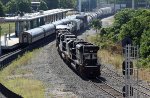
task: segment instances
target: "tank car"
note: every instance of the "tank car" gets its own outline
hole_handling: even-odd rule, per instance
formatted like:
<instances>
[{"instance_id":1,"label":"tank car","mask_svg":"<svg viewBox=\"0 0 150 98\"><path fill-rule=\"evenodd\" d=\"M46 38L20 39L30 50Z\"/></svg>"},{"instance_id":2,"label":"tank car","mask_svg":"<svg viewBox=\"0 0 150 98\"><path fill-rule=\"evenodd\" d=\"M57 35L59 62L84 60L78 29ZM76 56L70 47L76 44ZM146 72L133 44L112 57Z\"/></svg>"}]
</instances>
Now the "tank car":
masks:
<instances>
[{"instance_id":1,"label":"tank car","mask_svg":"<svg viewBox=\"0 0 150 98\"><path fill-rule=\"evenodd\" d=\"M81 26L80 24L81 28L86 28L88 23L87 19L87 15L78 15L77 14L76 19L79 19L83 21L83 26L81 23Z\"/></svg>"},{"instance_id":2,"label":"tank car","mask_svg":"<svg viewBox=\"0 0 150 98\"><path fill-rule=\"evenodd\" d=\"M89 24L92 20L93 20L98 18L98 14L96 13L86 13L87 16L87 20Z\"/></svg>"},{"instance_id":3,"label":"tank car","mask_svg":"<svg viewBox=\"0 0 150 98\"><path fill-rule=\"evenodd\" d=\"M83 27L84 25L83 20L77 19L70 19L71 22L73 26L73 31L75 32L80 31Z\"/></svg>"},{"instance_id":4,"label":"tank car","mask_svg":"<svg viewBox=\"0 0 150 98\"><path fill-rule=\"evenodd\" d=\"M104 16L109 15L113 13L113 8L111 7L107 7L99 9L102 11L102 15Z\"/></svg>"}]
</instances>

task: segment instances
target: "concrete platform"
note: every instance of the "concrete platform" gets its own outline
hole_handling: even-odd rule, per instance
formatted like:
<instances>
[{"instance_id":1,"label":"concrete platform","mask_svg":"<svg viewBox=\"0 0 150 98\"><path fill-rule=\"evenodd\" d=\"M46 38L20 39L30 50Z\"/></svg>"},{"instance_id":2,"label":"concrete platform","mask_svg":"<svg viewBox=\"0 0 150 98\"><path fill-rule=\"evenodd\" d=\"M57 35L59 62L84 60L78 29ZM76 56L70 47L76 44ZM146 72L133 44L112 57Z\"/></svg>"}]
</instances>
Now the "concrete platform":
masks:
<instances>
[{"instance_id":1,"label":"concrete platform","mask_svg":"<svg viewBox=\"0 0 150 98\"><path fill-rule=\"evenodd\" d=\"M6 36L1 36L1 42L2 50L5 49L12 49L18 47L19 43L19 38L15 36L15 33L11 33L10 35L10 39L8 33L6 38Z\"/></svg>"}]
</instances>

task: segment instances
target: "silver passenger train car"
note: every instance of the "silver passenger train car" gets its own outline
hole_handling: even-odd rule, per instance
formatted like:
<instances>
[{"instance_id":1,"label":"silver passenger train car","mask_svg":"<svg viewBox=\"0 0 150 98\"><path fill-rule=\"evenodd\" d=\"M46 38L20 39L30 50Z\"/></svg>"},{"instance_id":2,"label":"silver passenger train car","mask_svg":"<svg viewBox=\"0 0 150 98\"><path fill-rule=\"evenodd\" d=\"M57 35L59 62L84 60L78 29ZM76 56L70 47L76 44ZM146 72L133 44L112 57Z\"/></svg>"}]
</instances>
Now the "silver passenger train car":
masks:
<instances>
[{"instance_id":1,"label":"silver passenger train car","mask_svg":"<svg viewBox=\"0 0 150 98\"><path fill-rule=\"evenodd\" d=\"M20 35L20 39L19 40L21 44L30 44L35 42L45 37L55 33L55 26L52 24L46 24L48 25L44 25L30 30L24 32Z\"/></svg>"}]
</instances>

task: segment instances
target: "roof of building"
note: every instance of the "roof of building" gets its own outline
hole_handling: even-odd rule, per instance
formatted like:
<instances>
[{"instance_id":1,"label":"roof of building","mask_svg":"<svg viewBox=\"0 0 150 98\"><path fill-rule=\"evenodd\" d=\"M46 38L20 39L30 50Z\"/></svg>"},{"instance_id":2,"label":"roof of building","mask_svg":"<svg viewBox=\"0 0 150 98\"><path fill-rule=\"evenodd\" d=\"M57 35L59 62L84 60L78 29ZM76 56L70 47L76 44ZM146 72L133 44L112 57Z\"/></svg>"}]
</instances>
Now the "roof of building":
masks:
<instances>
[{"instance_id":1,"label":"roof of building","mask_svg":"<svg viewBox=\"0 0 150 98\"><path fill-rule=\"evenodd\" d=\"M42 12L31 13L27 13L23 16L19 16L18 14L18 16L10 17L5 17L5 19L3 19L7 22L11 22L20 21L26 21L35 19L48 16L51 15L57 14L58 13L71 11L73 9L52 9L54 10L41 11Z\"/></svg>"}]
</instances>

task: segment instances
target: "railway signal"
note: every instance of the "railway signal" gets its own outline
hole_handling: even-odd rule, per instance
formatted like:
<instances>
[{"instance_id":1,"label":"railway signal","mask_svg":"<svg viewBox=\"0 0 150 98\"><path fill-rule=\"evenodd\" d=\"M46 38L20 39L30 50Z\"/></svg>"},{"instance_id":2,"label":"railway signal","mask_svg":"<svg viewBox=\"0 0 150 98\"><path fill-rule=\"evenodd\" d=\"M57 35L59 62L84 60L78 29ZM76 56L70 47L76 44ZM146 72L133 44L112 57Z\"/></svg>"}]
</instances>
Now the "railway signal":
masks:
<instances>
[{"instance_id":1,"label":"railway signal","mask_svg":"<svg viewBox=\"0 0 150 98\"><path fill-rule=\"evenodd\" d=\"M78 9L80 13L82 9L82 1L80 0L78 0Z\"/></svg>"},{"instance_id":2,"label":"railway signal","mask_svg":"<svg viewBox=\"0 0 150 98\"><path fill-rule=\"evenodd\" d=\"M123 75L127 75L125 74L129 75L133 75L133 62L131 61L127 61L129 60L125 61L122 63L122 69ZM127 68L127 69L126 70L126 68Z\"/></svg>"},{"instance_id":3,"label":"railway signal","mask_svg":"<svg viewBox=\"0 0 150 98\"><path fill-rule=\"evenodd\" d=\"M132 84L131 80L132 82L131 75L133 75L133 64L132 59L133 59L137 58L135 56L135 48L136 47L132 46L131 47L132 41L129 37L127 37L122 40L123 54L125 58L125 62L124 60L122 64L122 71L124 76L125 74L125 87L124 85L122 92L123 90L123 97L127 98L131 98L132 95L133 97L133 87L131 86Z\"/></svg>"},{"instance_id":4,"label":"railway signal","mask_svg":"<svg viewBox=\"0 0 150 98\"><path fill-rule=\"evenodd\" d=\"M132 44L132 41L130 37L125 37L122 41L122 47L125 47L127 45Z\"/></svg>"},{"instance_id":5,"label":"railway signal","mask_svg":"<svg viewBox=\"0 0 150 98\"><path fill-rule=\"evenodd\" d=\"M133 87L129 86L131 85L128 85L124 86L122 90L123 92L123 97L132 96L133 96ZM129 93L126 93L127 92Z\"/></svg>"},{"instance_id":6,"label":"railway signal","mask_svg":"<svg viewBox=\"0 0 150 98\"><path fill-rule=\"evenodd\" d=\"M133 98L135 94L135 91L133 91L132 83L133 83L132 81L133 79L131 75L133 75L133 70L134 68L132 60L140 58L139 57L139 47L137 46L133 46L131 45L132 43L131 39L127 37L128 38L123 39L122 41L123 51L123 55L125 59L122 64L122 72L125 77L125 86L123 88L123 97L128 98ZM138 86L138 69L137 71L137 88ZM139 93L138 92L137 90L137 97Z\"/></svg>"},{"instance_id":7,"label":"railway signal","mask_svg":"<svg viewBox=\"0 0 150 98\"><path fill-rule=\"evenodd\" d=\"M123 50L123 54L127 54L125 53L126 51L126 47L127 45L131 45L132 43L132 41L130 37L126 37L122 40L121 44L122 43ZM127 48L128 48L128 47L127 46Z\"/></svg>"},{"instance_id":8,"label":"railway signal","mask_svg":"<svg viewBox=\"0 0 150 98\"><path fill-rule=\"evenodd\" d=\"M0 25L0 57L2 53L1 44L1 33L2 29Z\"/></svg>"}]
</instances>

